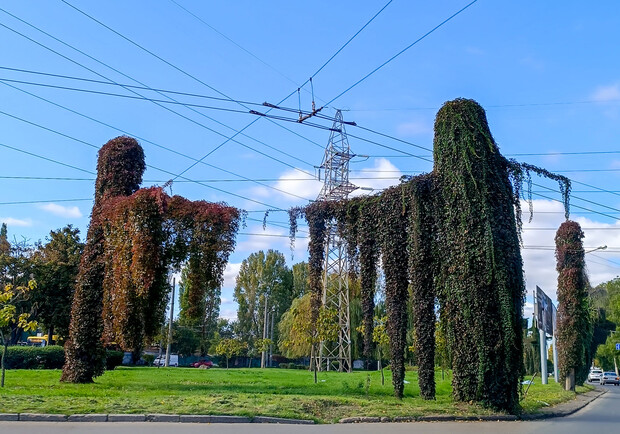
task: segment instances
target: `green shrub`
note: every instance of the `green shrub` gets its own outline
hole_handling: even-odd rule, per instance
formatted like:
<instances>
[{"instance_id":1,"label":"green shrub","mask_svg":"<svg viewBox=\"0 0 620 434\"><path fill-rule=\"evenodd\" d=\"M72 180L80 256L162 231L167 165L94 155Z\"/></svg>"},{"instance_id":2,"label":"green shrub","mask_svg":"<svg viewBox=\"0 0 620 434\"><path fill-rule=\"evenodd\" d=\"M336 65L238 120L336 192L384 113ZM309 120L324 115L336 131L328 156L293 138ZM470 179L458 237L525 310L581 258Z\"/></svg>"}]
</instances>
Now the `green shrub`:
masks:
<instances>
[{"instance_id":1,"label":"green shrub","mask_svg":"<svg viewBox=\"0 0 620 434\"><path fill-rule=\"evenodd\" d=\"M34 347L28 347L12 346L7 349L5 360L5 365L7 369L61 369L64 363L64 349L60 346Z\"/></svg>"},{"instance_id":2,"label":"green shrub","mask_svg":"<svg viewBox=\"0 0 620 434\"><path fill-rule=\"evenodd\" d=\"M114 370L116 367L121 365L123 360L124 355L125 354L121 351L106 350L106 370Z\"/></svg>"},{"instance_id":3,"label":"green shrub","mask_svg":"<svg viewBox=\"0 0 620 434\"><path fill-rule=\"evenodd\" d=\"M155 356L150 354L144 354L142 357L142 358L145 362L147 366L152 366L153 363L155 359Z\"/></svg>"}]
</instances>

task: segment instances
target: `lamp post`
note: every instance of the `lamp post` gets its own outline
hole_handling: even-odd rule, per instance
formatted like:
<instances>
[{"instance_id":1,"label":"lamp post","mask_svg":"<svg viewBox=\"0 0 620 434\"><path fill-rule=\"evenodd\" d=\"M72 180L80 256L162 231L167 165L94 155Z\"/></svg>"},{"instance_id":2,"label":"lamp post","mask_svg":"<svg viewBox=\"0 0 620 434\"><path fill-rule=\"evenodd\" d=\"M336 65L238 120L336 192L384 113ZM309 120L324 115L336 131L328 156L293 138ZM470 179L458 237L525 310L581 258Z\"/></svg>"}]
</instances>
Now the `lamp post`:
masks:
<instances>
[{"instance_id":1,"label":"lamp post","mask_svg":"<svg viewBox=\"0 0 620 434\"><path fill-rule=\"evenodd\" d=\"M607 245L603 245L588 251L584 252L584 254L591 253L595 251L601 250L605 250L607 249Z\"/></svg>"}]
</instances>

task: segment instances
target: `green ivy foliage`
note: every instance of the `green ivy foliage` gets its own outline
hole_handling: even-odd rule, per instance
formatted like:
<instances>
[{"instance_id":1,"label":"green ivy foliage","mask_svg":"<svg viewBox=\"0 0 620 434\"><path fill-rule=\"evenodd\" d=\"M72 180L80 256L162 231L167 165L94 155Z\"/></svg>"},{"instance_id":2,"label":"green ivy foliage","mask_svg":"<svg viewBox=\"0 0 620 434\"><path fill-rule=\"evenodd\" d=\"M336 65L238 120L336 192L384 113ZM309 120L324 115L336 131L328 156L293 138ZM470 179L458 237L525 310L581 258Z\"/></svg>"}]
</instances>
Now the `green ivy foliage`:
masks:
<instances>
[{"instance_id":1,"label":"green ivy foliage","mask_svg":"<svg viewBox=\"0 0 620 434\"><path fill-rule=\"evenodd\" d=\"M410 196L409 229L408 243L409 261L409 274L413 312L413 321L415 337L414 344L418 367L418 378L421 397L430 400L435 399L435 325L436 321L435 308L435 295L434 280L437 273L437 251L434 200L436 183L431 173L413 178L407 184Z\"/></svg>"},{"instance_id":2,"label":"green ivy foliage","mask_svg":"<svg viewBox=\"0 0 620 434\"><path fill-rule=\"evenodd\" d=\"M588 305L588 282L585 270L585 254L582 241L584 234L579 224L573 221L565 221L560 227L555 236L558 279L558 287L557 294L559 306L557 316L557 338L559 371L561 379L565 379L573 368L575 372L575 384L582 384L586 380L590 361L588 357L591 337L591 324Z\"/></svg>"},{"instance_id":3,"label":"green ivy foliage","mask_svg":"<svg viewBox=\"0 0 620 434\"><path fill-rule=\"evenodd\" d=\"M480 402L489 407L514 413L519 411L520 380L523 376L523 340L521 318L525 290L520 249L522 184L526 183L531 212L531 172L558 181L568 216L569 208L570 180L529 164L507 160L501 155L489 129L484 111L474 100L459 99L445 103L436 118L434 149L435 168L431 174L404 178L401 184L376 195L335 202L318 201L304 208L290 209L292 242L296 231L298 217L305 215L310 229L309 259L312 320L315 330L321 301L323 264L328 223L335 220L350 257L354 258L352 275L360 275L363 309L364 353L372 354L373 313L377 262L380 254L386 282L387 330L389 337L394 390L397 397L402 397L403 387L408 305L412 306L421 396L427 400L435 397L434 373L436 336L439 332L442 364L453 368L453 393L456 400ZM436 328L436 301L439 305L441 331ZM411 291L411 300L408 304L408 285Z\"/></svg>"},{"instance_id":4,"label":"green ivy foliage","mask_svg":"<svg viewBox=\"0 0 620 434\"><path fill-rule=\"evenodd\" d=\"M439 252L441 267L437 283L443 314L447 316L447 340L451 349L453 370L453 393L456 400L478 401L493 408L514 412L518 411L520 380L523 376L521 318L524 295L522 264L513 205L513 192L508 173L508 163L501 155L488 127L484 110L474 100L458 99L444 104L436 116L434 146L435 168L439 191L437 199Z\"/></svg>"},{"instance_id":5,"label":"green ivy foliage","mask_svg":"<svg viewBox=\"0 0 620 434\"><path fill-rule=\"evenodd\" d=\"M408 287L407 224L407 198L405 186L401 185L384 190L378 207L380 217L378 227L378 232L385 278L385 287L387 322L387 332L390 342L390 347L392 378L395 396L399 398L403 397L405 368L404 364L406 344Z\"/></svg>"}]
</instances>

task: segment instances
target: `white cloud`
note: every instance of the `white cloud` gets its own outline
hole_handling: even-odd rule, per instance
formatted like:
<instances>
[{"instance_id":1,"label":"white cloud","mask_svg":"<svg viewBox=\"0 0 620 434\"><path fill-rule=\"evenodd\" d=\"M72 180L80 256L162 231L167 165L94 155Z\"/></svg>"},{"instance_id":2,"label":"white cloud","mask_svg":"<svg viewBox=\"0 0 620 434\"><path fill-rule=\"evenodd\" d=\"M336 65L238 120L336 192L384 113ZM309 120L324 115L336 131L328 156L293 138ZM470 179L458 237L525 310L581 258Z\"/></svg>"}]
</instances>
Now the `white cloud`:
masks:
<instances>
[{"instance_id":1,"label":"white cloud","mask_svg":"<svg viewBox=\"0 0 620 434\"><path fill-rule=\"evenodd\" d=\"M615 84L606 86L600 86L594 91L592 95L592 99L601 102L616 100L620 99L620 82Z\"/></svg>"},{"instance_id":2,"label":"white cloud","mask_svg":"<svg viewBox=\"0 0 620 434\"><path fill-rule=\"evenodd\" d=\"M239 272L242 263L231 263L229 262L226 267L224 274L224 281L222 286L225 288L231 288L235 287L236 283L236 278ZM231 300L226 299L222 296L222 303L226 303Z\"/></svg>"},{"instance_id":3,"label":"white cloud","mask_svg":"<svg viewBox=\"0 0 620 434\"><path fill-rule=\"evenodd\" d=\"M350 175L351 178L359 178L357 179L351 179L351 182L360 187L373 189L375 191L382 190L391 186L400 183L399 179L403 174L398 168L387 159L383 158L377 158L373 167L361 169L360 171ZM369 190L358 189L351 194L351 196L356 196L369 193Z\"/></svg>"},{"instance_id":4,"label":"white cloud","mask_svg":"<svg viewBox=\"0 0 620 434\"><path fill-rule=\"evenodd\" d=\"M235 309L222 309L221 308L219 317L230 321L238 319L237 318L237 310Z\"/></svg>"},{"instance_id":5,"label":"white cloud","mask_svg":"<svg viewBox=\"0 0 620 434\"><path fill-rule=\"evenodd\" d=\"M67 207L53 203L49 203L40 206L41 209L50 213L61 217L70 218L79 218L83 216L81 212L77 206L71 206Z\"/></svg>"},{"instance_id":6,"label":"white cloud","mask_svg":"<svg viewBox=\"0 0 620 434\"><path fill-rule=\"evenodd\" d=\"M26 227L32 226L32 222L31 219L18 219L10 217L0 217L0 221L7 224L7 226L11 226Z\"/></svg>"}]
</instances>

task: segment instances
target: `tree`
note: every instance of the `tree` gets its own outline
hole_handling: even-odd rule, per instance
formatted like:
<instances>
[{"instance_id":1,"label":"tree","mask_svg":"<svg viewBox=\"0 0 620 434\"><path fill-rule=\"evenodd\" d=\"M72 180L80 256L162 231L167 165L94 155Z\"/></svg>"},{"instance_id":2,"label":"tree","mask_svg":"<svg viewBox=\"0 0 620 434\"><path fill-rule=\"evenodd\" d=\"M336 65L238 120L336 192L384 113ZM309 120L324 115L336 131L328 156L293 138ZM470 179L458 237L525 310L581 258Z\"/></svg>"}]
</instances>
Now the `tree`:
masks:
<instances>
[{"instance_id":1,"label":"tree","mask_svg":"<svg viewBox=\"0 0 620 434\"><path fill-rule=\"evenodd\" d=\"M208 343L218 328L218 318L220 310L221 296L221 289L219 286L205 291L204 296L199 302L198 307L193 307L190 300L191 288L191 283L188 279L188 269L184 267L181 273L181 280L179 286L179 296L180 306L179 323L187 327L192 327L200 331L201 347L201 352L206 355L208 348ZM202 312L201 317L192 317L189 313L193 310Z\"/></svg>"},{"instance_id":2,"label":"tree","mask_svg":"<svg viewBox=\"0 0 620 434\"><path fill-rule=\"evenodd\" d=\"M69 226L50 232L46 245L39 245L34 257L35 263L35 279L37 283L37 288L32 294L32 300L37 306L37 317L40 323L48 329L48 342L52 344L52 336L57 333L64 341L68 336L71 307L80 260L84 245L80 240L79 229Z\"/></svg>"},{"instance_id":3,"label":"tree","mask_svg":"<svg viewBox=\"0 0 620 434\"><path fill-rule=\"evenodd\" d=\"M20 241L15 239L12 243L8 241L8 233L6 224L3 223L0 227L0 290L8 285L15 288L25 288L29 286L31 280L33 280L34 263L32 257L34 250L32 244L31 246L25 238ZM17 315L24 313L35 314L36 306L33 302L31 295L27 297L17 297L13 304ZM6 336L7 342L13 345L17 344L22 330L16 321L11 322L10 330L6 331Z\"/></svg>"},{"instance_id":4,"label":"tree","mask_svg":"<svg viewBox=\"0 0 620 434\"><path fill-rule=\"evenodd\" d=\"M297 263L292 266L292 294L293 298L300 297L308 293L309 289L309 273L308 264L306 261Z\"/></svg>"},{"instance_id":5,"label":"tree","mask_svg":"<svg viewBox=\"0 0 620 434\"><path fill-rule=\"evenodd\" d=\"M375 344L375 348L377 353L377 359L379 363L379 369L381 372L381 384L384 385L383 356L390 353L390 340L386 329L387 321L387 315L383 316L375 316L374 321L372 335L372 340ZM364 333L364 323L357 328L362 333Z\"/></svg>"},{"instance_id":6,"label":"tree","mask_svg":"<svg viewBox=\"0 0 620 434\"><path fill-rule=\"evenodd\" d=\"M247 349L248 347L247 343L242 341L239 339L222 339L216 347L216 354L219 355L224 356L226 360L226 369L228 369L228 365L229 359L242 353L244 349Z\"/></svg>"},{"instance_id":7,"label":"tree","mask_svg":"<svg viewBox=\"0 0 620 434\"><path fill-rule=\"evenodd\" d=\"M237 277L234 292L234 299L239 304L237 329L239 336L252 347L255 341L263 337L265 304L269 313L274 308L273 314L275 318L274 324L278 323L281 316L291 305L293 300L292 279L292 273L288 268L283 254L274 250L260 251L252 254L242 262L240 271ZM274 341L278 341L277 331L274 329Z\"/></svg>"},{"instance_id":8,"label":"tree","mask_svg":"<svg viewBox=\"0 0 620 434\"><path fill-rule=\"evenodd\" d=\"M310 302L311 298L311 294L307 293L293 301L291 307L284 313L278 325L279 333L279 339L278 346L286 357L291 359L310 356L312 346L312 328Z\"/></svg>"},{"instance_id":9,"label":"tree","mask_svg":"<svg viewBox=\"0 0 620 434\"><path fill-rule=\"evenodd\" d=\"M575 384L582 384L586 380L590 361L590 344L592 337L592 327L587 296L588 292L588 280L585 268L585 254L582 241L584 234L579 224L569 220L561 224L555 236L558 279L558 303L557 336L559 371L561 379L565 381L565 389L575 391Z\"/></svg>"},{"instance_id":10,"label":"tree","mask_svg":"<svg viewBox=\"0 0 620 434\"><path fill-rule=\"evenodd\" d=\"M18 313L16 303L28 298L32 290L36 288L36 284L34 280L30 280L27 286L15 286L8 284L0 290L0 343L2 346L2 352L0 364L1 366L1 372L0 387L4 387L5 381L5 368L4 361L9 341L5 333L9 333L16 328L22 329L26 331L36 330L37 326L36 321L30 321L30 313Z\"/></svg>"}]
</instances>

